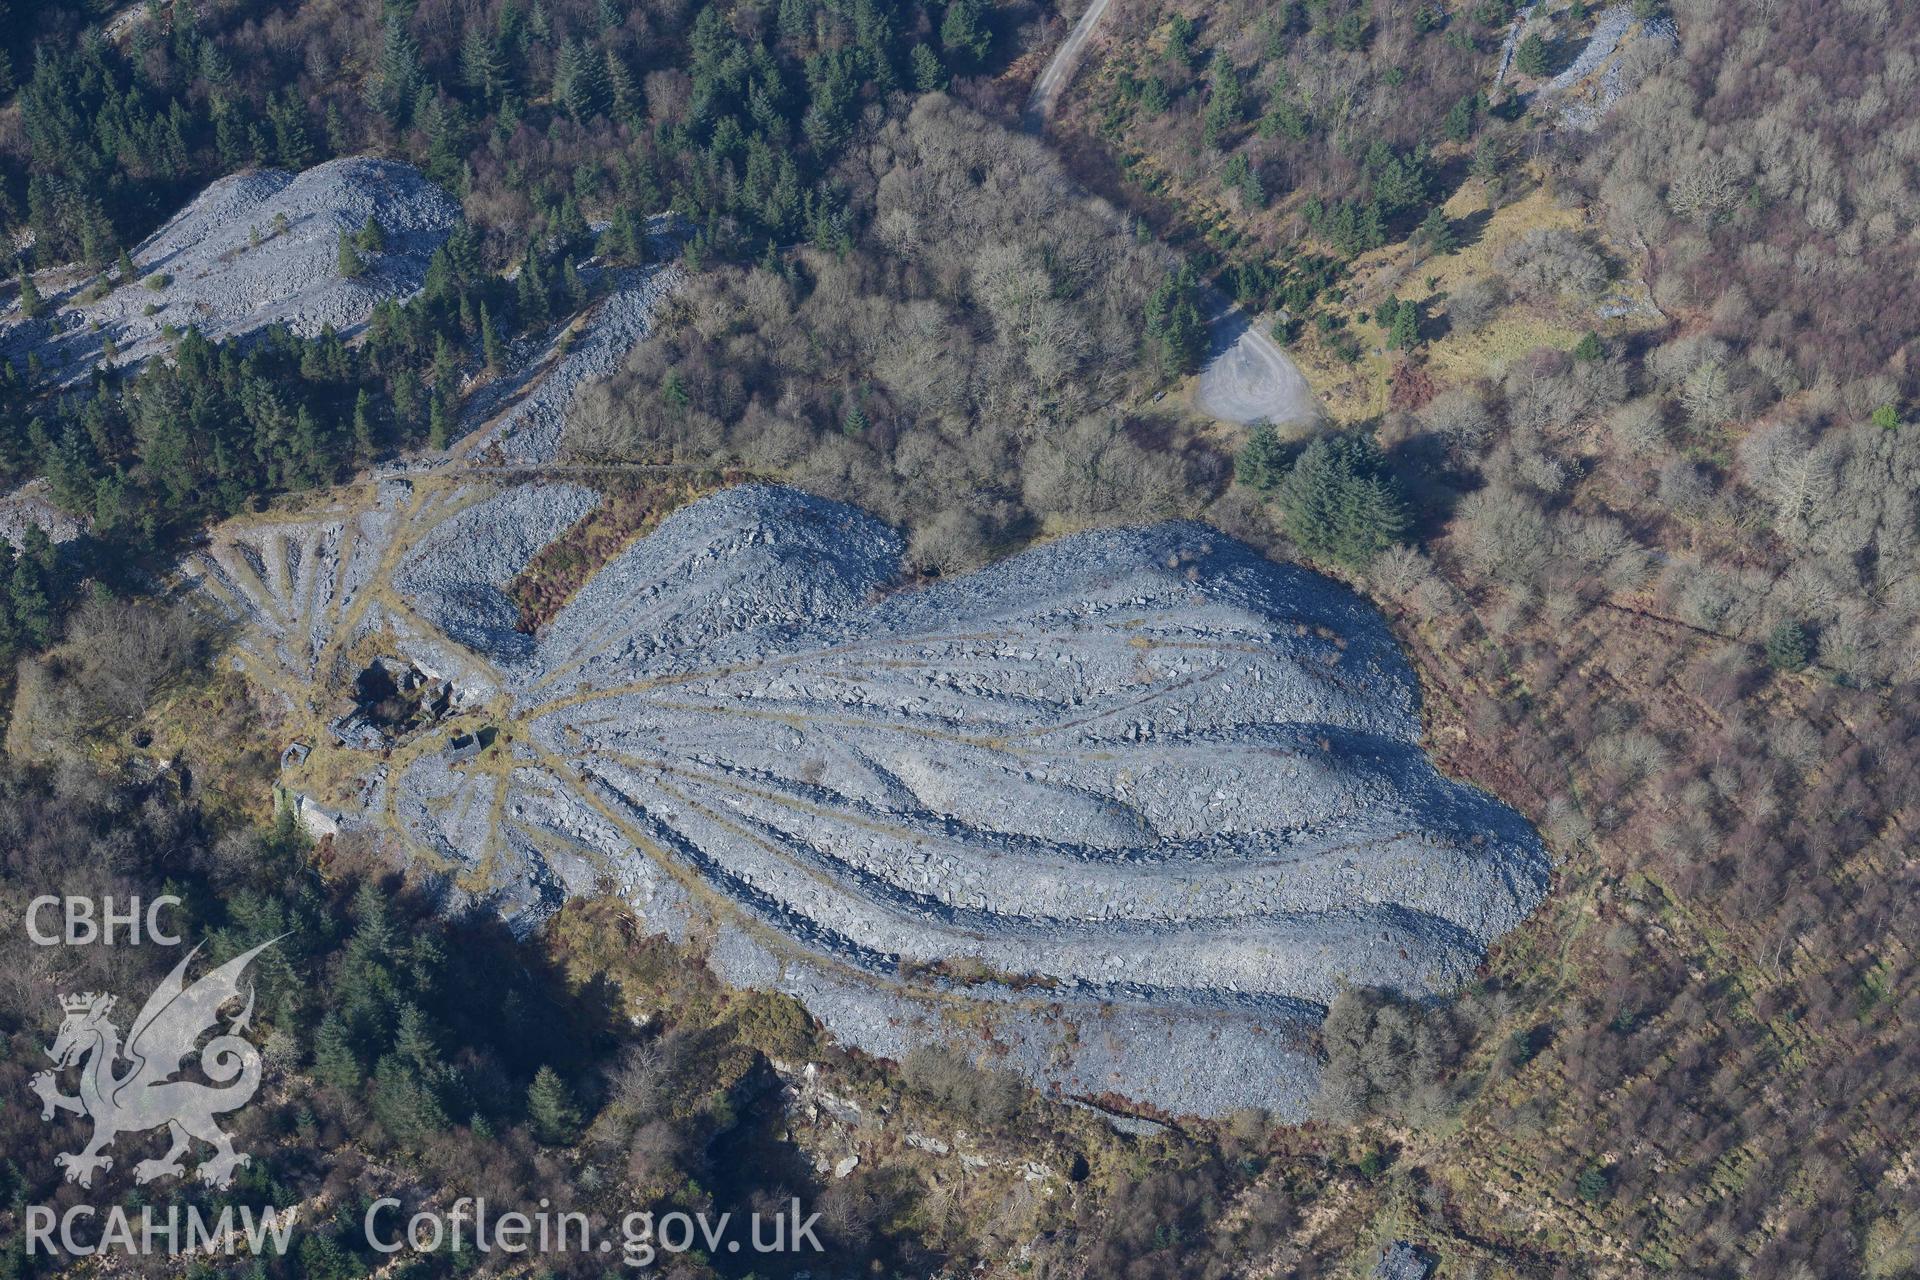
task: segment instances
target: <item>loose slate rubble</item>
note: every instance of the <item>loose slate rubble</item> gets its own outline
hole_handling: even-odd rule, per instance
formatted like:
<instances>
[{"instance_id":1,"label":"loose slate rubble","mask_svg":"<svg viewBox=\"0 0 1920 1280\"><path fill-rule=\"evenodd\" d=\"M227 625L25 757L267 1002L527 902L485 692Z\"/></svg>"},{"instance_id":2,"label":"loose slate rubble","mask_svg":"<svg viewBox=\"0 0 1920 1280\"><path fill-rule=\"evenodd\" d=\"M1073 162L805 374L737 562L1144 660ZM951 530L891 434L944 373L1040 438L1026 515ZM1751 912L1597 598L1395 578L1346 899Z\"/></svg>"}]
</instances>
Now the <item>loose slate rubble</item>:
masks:
<instances>
[{"instance_id":1,"label":"loose slate rubble","mask_svg":"<svg viewBox=\"0 0 1920 1280\"><path fill-rule=\"evenodd\" d=\"M706 921L713 966L730 981L791 991L847 1041L885 1056L987 1024L1004 1062L1071 1096L1128 1098L1169 1112L1216 1113L1254 1104L1299 1117L1316 1080L1309 1037L1343 986L1372 983L1423 996L1454 990L1545 895L1550 863L1527 823L1487 795L1439 776L1418 745L1417 683L1376 611L1330 579L1271 562L1214 530L1190 523L1074 534L963 578L904 588L898 534L860 511L778 487L740 485L685 507L602 569L536 638L505 630L486 594L587 507L571 485L520 485L483 500L463 491L430 499L390 482L373 504L273 526L237 525L197 560L195 571L243 622L242 654L256 668L325 678L324 657L369 636L462 691L454 699L501 728L499 745L475 754L458 715L368 766L370 814L522 925L610 882L655 926L682 936Z\"/></svg>"},{"instance_id":2,"label":"loose slate rubble","mask_svg":"<svg viewBox=\"0 0 1920 1280\"><path fill-rule=\"evenodd\" d=\"M1569 100L1560 108L1560 123L1566 127L1588 132L1598 127L1615 104L1634 88L1625 53L1637 44L1647 46L1643 68L1658 54L1671 55L1679 46L1678 31L1670 18L1654 17L1639 21L1637 35L1632 5L1616 4L1598 15L1592 35L1575 60L1544 87L1546 95L1569 94Z\"/></svg>"},{"instance_id":3,"label":"loose slate rubble","mask_svg":"<svg viewBox=\"0 0 1920 1280\"><path fill-rule=\"evenodd\" d=\"M57 546L75 540L88 530L91 522L66 511L53 503L51 483L43 477L30 481L0 498L0 536L17 550L24 546L30 529L36 528Z\"/></svg>"},{"instance_id":4,"label":"loose slate rubble","mask_svg":"<svg viewBox=\"0 0 1920 1280\"><path fill-rule=\"evenodd\" d=\"M496 448L502 461L519 466L552 463L560 455L560 442L576 397L589 383L609 375L650 335L661 302L684 283L684 270L675 262L607 271L606 296L596 302L577 330L566 328L544 349L525 361L516 374L482 390L462 416L462 429L471 435L466 450L479 455ZM583 278L598 287L603 268L582 271Z\"/></svg>"},{"instance_id":5,"label":"loose slate rubble","mask_svg":"<svg viewBox=\"0 0 1920 1280\"><path fill-rule=\"evenodd\" d=\"M213 183L131 253L140 281L123 283L92 303L70 298L40 319L27 321L12 312L13 327L0 337L0 351L37 351L55 376L70 380L84 377L101 358L103 339L111 337L119 350L112 363L134 365L166 350L174 333L195 327L210 340L241 335L278 323L304 336L316 336L328 326L349 335L365 322L381 299L409 297L422 286L431 255L459 225L459 204L409 165L364 156L332 160L296 175L282 170L258 170L225 177ZM365 255L367 271L351 279L340 274L338 236L358 232L370 215L381 228L384 248Z\"/></svg>"},{"instance_id":6,"label":"loose slate rubble","mask_svg":"<svg viewBox=\"0 0 1920 1280\"><path fill-rule=\"evenodd\" d=\"M528 656L533 650L533 637L518 631L519 610L502 590L541 547L552 541L599 503L595 491L572 484L515 487L460 511L435 525L411 548L393 575L393 584L413 608L444 635L477 652L504 658Z\"/></svg>"},{"instance_id":7,"label":"loose slate rubble","mask_svg":"<svg viewBox=\"0 0 1920 1280\"><path fill-rule=\"evenodd\" d=\"M1433 1269L1433 1263L1423 1251L1406 1241L1396 1241L1384 1249L1372 1273L1374 1280L1427 1280Z\"/></svg>"}]
</instances>

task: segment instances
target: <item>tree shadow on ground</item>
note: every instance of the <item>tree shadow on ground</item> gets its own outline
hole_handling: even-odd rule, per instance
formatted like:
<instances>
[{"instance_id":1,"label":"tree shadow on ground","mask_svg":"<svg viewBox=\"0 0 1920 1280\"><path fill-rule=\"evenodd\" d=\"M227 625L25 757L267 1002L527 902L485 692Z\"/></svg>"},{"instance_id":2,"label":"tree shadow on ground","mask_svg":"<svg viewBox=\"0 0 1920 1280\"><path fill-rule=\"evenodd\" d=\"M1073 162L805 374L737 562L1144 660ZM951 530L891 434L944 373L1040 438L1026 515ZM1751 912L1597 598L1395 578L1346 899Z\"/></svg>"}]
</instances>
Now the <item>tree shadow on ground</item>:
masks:
<instances>
[{"instance_id":1,"label":"tree shadow on ground","mask_svg":"<svg viewBox=\"0 0 1920 1280\"><path fill-rule=\"evenodd\" d=\"M1451 221L1451 228L1458 248L1467 248L1477 245L1482 241L1492 216L1492 210L1483 208Z\"/></svg>"}]
</instances>

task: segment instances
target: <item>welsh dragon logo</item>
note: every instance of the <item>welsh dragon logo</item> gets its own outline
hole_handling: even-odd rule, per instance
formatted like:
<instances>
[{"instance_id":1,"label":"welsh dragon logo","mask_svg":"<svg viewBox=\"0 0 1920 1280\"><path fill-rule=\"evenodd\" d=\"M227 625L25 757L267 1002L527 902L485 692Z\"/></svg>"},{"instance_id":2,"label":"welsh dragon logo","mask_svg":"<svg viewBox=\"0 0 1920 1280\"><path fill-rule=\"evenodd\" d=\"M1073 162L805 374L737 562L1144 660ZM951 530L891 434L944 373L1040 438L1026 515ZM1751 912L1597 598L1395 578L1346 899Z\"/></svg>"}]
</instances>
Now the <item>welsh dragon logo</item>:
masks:
<instances>
[{"instance_id":1,"label":"welsh dragon logo","mask_svg":"<svg viewBox=\"0 0 1920 1280\"><path fill-rule=\"evenodd\" d=\"M95 1170L110 1170L114 1161L105 1153L119 1135L167 1126L173 1144L162 1158L141 1160L133 1170L138 1184L183 1174L181 1161L195 1138L214 1147L214 1154L198 1165L198 1177L216 1189L229 1186L236 1168L250 1163L250 1157L234 1150L231 1138L216 1125L214 1117L243 1107L259 1088L262 1065L261 1052L239 1034L251 1024L254 992L249 984L243 1008L199 1052L199 1067L211 1084L175 1079L203 1033L218 1029L221 1007L241 996L239 981L250 962L277 938L237 956L186 986L182 976L200 947L193 948L149 997L122 1044L120 1029L107 1017L117 1000L111 995L89 993L61 997L65 1017L49 1055L59 1071L80 1065L78 1096L60 1094L56 1071L39 1071L28 1083L43 1103L42 1120L51 1120L60 1110L85 1115L95 1123L94 1135L81 1152L55 1155L68 1181L90 1188Z\"/></svg>"}]
</instances>

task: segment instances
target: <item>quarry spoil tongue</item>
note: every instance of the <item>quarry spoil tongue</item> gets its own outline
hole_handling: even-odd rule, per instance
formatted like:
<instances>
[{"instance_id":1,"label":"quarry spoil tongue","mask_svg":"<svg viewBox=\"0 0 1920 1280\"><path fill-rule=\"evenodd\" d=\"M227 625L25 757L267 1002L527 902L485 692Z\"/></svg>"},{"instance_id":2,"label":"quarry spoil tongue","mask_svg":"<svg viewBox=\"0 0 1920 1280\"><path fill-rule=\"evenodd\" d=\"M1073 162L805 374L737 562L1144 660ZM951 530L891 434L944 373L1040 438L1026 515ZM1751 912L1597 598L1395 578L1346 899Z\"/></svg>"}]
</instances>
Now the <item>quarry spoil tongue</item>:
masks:
<instances>
[{"instance_id":1,"label":"quarry spoil tongue","mask_svg":"<svg viewBox=\"0 0 1920 1280\"><path fill-rule=\"evenodd\" d=\"M577 485L447 486L388 482L368 501L280 523L230 526L190 568L244 619L243 661L323 678L350 641L379 642L448 683L464 719L418 733L382 765L367 756L366 813L522 924L609 882L654 926L681 936L708 920L712 964L732 981L794 992L844 1040L889 1057L984 1018L1008 1063L1071 1094L1115 1093L1171 1111L1214 1112L1255 1104L1299 1116L1315 1080L1308 1036L1343 985L1371 983L1422 996L1453 990L1545 894L1549 862L1525 821L1483 793L1439 776L1418 745L1417 684L1378 613L1331 579L1272 562L1209 527L1184 523L1073 534L967 576L902 589L899 535L858 510L775 486L739 485L683 507L598 571L535 639L511 629L499 587L594 501ZM490 767L473 760L477 720L506 739Z\"/></svg>"}]
</instances>

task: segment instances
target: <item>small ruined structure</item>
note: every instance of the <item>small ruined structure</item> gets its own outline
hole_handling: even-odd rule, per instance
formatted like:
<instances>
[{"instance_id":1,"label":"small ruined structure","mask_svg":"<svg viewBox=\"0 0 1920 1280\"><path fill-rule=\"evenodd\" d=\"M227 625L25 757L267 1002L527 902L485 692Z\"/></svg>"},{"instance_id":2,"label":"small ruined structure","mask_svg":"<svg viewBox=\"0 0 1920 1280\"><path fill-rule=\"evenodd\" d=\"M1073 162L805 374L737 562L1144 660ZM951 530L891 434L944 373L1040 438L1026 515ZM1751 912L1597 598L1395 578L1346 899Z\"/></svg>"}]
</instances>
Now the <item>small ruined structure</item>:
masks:
<instances>
[{"instance_id":1,"label":"small ruined structure","mask_svg":"<svg viewBox=\"0 0 1920 1280\"><path fill-rule=\"evenodd\" d=\"M381 656L357 675L350 705L329 723L328 730L339 745L357 750L382 751L441 721L453 708L454 692L451 682L433 677L405 659Z\"/></svg>"},{"instance_id":2,"label":"small ruined structure","mask_svg":"<svg viewBox=\"0 0 1920 1280\"><path fill-rule=\"evenodd\" d=\"M341 829L341 815L322 807L309 796L299 791L275 787L275 802L280 811L290 813L296 823L311 837L317 840L338 834Z\"/></svg>"},{"instance_id":3,"label":"small ruined structure","mask_svg":"<svg viewBox=\"0 0 1920 1280\"><path fill-rule=\"evenodd\" d=\"M1397 1241L1385 1248L1372 1273L1374 1280L1427 1280L1433 1269L1433 1264L1424 1252L1405 1241Z\"/></svg>"},{"instance_id":4,"label":"small ruined structure","mask_svg":"<svg viewBox=\"0 0 1920 1280\"><path fill-rule=\"evenodd\" d=\"M445 750L445 758L452 763L459 763L477 758L485 748L478 733L458 733L450 739Z\"/></svg>"}]
</instances>

